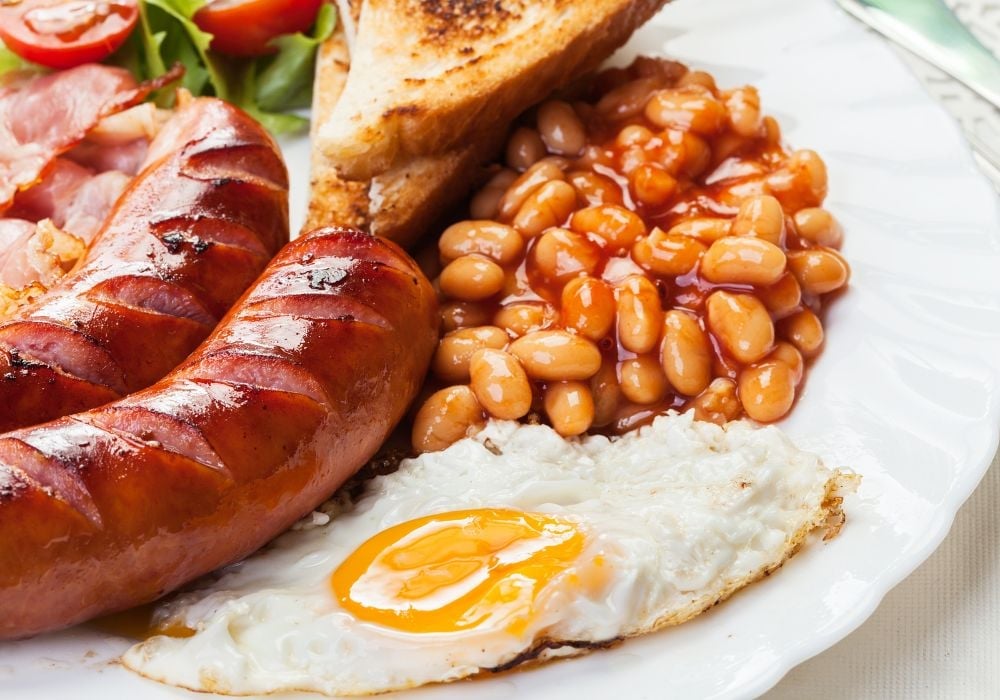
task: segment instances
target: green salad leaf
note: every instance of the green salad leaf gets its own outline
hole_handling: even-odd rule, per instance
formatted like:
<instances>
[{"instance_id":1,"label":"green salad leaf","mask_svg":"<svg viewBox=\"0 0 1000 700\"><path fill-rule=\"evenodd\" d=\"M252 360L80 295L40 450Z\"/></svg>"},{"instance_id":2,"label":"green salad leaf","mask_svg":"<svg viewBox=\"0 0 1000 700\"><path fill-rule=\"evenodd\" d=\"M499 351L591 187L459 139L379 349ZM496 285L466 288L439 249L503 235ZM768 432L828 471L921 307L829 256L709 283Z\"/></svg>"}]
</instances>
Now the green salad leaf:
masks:
<instances>
[{"instance_id":1,"label":"green salad leaf","mask_svg":"<svg viewBox=\"0 0 1000 700\"><path fill-rule=\"evenodd\" d=\"M197 95L206 94L209 86L214 96L229 100L228 85L221 59L210 52L211 34L203 31L193 21L194 14L205 4L203 0L144 0L145 12L154 41L158 46L158 55L163 65L168 67L178 62L182 63L187 69L180 85Z\"/></svg>"},{"instance_id":2,"label":"green salad leaf","mask_svg":"<svg viewBox=\"0 0 1000 700\"><path fill-rule=\"evenodd\" d=\"M222 56L210 50L212 35L201 30L193 20L194 14L205 4L205 0L141 0L140 5L140 20L136 29L122 48L111 57L111 62L125 67L138 77L146 79L161 75L177 62L187 69L180 85L196 95L213 95L237 104L273 132L278 134L298 131L306 127L307 120L289 111L309 106L316 53L320 44L332 34L338 20L333 4L323 4L311 32L279 36L272 42L277 49L275 54L251 59ZM173 103L175 87L161 90L156 101L165 107Z\"/></svg>"},{"instance_id":3,"label":"green salad leaf","mask_svg":"<svg viewBox=\"0 0 1000 700\"><path fill-rule=\"evenodd\" d=\"M0 73L4 73L20 69L24 61L18 56L8 49L0 42Z\"/></svg>"},{"instance_id":4,"label":"green salad leaf","mask_svg":"<svg viewBox=\"0 0 1000 700\"><path fill-rule=\"evenodd\" d=\"M311 34L298 33L278 37L271 43L278 48L278 53L259 72L256 83L255 97L258 107L268 111L278 111L309 106L317 49L334 32L337 19L333 5L324 3L321 7Z\"/></svg>"},{"instance_id":5,"label":"green salad leaf","mask_svg":"<svg viewBox=\"0 0 1000 700\"><path fill-rule=\"evenodd\" d=\"M0 40L0 76L8 72L28 70L29 71L42 71L46 70L41 66L25 60L9 49Z\"/></svg>"}]
</instances>

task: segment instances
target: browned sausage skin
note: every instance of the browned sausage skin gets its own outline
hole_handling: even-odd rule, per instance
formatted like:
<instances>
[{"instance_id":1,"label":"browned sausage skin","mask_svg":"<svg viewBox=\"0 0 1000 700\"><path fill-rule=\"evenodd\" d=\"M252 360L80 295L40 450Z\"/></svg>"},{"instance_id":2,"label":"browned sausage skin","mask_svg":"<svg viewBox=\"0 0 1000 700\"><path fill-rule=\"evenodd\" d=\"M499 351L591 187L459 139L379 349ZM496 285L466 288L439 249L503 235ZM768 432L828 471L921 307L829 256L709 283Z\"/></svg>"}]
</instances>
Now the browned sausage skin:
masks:
<instances>
[{"instance_id":1,"label":"browned sausage skin","mask_svg":"<svg viewBox=\"0 0 1000 700\"><path fill-rule=\"evenodd\" d=\"M418 391L436 342L437 309L432 287L413 262L396 245L360 232L323 228L288 245L195 354L159 384L104 407L0 436L0 639L27 636L149 601L193 578L249 554L321 502L375 453Z\"/></svg>"},{"instance_id":2,"label":"browned sausage skin","mask_svg":"<svg viewBox=\"0 0 1000 700\"><path fill-rule=\"evenodd\" d=\"M151 145L147 165L124 194L79 267L34 304L0 325L0 431L21 427L96 406L152 384L181 362L204 338L288 238L288 180L279 149L267 132L242 111L217 99L194 99L180 107Z\"/></svg>"}]
</instances>

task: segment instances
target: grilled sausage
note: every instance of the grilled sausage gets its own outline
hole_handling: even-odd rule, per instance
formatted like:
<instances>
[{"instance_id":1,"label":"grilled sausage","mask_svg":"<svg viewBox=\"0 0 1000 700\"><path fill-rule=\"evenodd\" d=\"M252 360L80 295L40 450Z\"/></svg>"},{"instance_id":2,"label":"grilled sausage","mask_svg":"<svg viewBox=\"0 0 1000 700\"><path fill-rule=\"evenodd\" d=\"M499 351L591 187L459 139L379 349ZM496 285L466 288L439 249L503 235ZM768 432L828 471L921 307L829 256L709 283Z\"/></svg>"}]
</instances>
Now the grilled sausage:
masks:
<instances>
[{"instance_id":1,"label":"grilled sausage","mask_svg":"<svg viewBox=\"0 0 1000 700\"><path fill-rule=\"evenodd\" d=\"M152 384L174 368L203 340L234 301L260 273L270 258L288 239L287 173L277 147L266 131L243 112L217 99L195 99L180 108L151 144L145 167L121 198L78 269L65 277L37 302L0 325L0 432L94 407Z\"/></svg>"},{"instance_id":2,"label":"grilled sausage","mask_svg":"<svg viewBox=\"0 0 1000 700\"><path fill-rule=\"evenodd\" d=\"M372 456L417 394L436 342L437 312L434 291L413 262L394 244L360 233L337 229L321 229L288 245L194 355L157 385L107 406L0 436L0 639L26 636L155 599L187 581L252 552L316 506Z\"/></svg>"}]
</instances>

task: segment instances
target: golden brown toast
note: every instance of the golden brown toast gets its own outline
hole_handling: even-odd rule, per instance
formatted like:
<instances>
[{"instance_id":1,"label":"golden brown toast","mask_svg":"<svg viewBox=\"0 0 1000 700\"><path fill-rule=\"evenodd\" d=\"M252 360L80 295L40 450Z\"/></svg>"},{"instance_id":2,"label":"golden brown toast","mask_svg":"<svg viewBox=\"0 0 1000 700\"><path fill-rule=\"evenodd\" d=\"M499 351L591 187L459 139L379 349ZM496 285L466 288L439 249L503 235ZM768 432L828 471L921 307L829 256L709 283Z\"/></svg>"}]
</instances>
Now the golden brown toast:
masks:
<instances>
[{"instance_id":1,"label":"golden brown toast","mask_svg":"<svg viewBox=\"0 0 1000 700\"><path fill-rule=\"evenodd\" d=\"M347 181L341 178L320 149L312 149L310 201L305 230L333 224L360 228L408 246L413 243L426 232L481 180L484 170L481 165L495 156L505 133L499 132L495 138L481 140L475 144L440 155L417 158L366 181ZM313 105L312 138L315 145L317 128L328 121L346 80L349 67L348 41L344 29L339 29L322 47L318 56Z\"/></svg>"},{"instance_id":2,"label":"golden brown toast","mask_svg":"<svg viewBox=\"0 0 1000 700\"><path fill-rule=\"evenodd\" d=\"M328 165L348 180L366 180L417 157L444 153L505 129L515 116L562 84L597 66L667 0L353 0L345 7L353 67L331 112L314 130L314 147L324 152Z\"/></svg>"}]
</instances>

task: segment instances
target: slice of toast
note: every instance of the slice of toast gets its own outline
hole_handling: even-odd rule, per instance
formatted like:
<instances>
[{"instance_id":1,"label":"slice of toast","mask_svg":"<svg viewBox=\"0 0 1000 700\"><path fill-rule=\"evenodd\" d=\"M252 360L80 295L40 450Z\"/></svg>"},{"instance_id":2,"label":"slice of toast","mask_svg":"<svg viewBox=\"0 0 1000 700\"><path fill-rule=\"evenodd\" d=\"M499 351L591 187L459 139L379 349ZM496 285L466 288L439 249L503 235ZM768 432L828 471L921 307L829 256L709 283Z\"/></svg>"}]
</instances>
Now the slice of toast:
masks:
<instances>
[{"instance_id":1,"label":"slice of toast","mask_svg":"<svg viewBox=\"0 0 1000 700\"><path fill-rule=\"evenodd\" d=\"M494 158L505 135L501 130L496 137L438 155L415 158L369 180L349 181L342 179L320 149L312 149L310 201L305 230L325 225L339 225L357 228L391 239L405 246L412 244L443 216L483 178L485 171L481 164ZM344 22L334 35L321 47L317 61L313 107L312 138L315 145L319 127L328 122L347 79L349 64L350 23Z\"/></svg>"},{"instance_id":2,"label":"slice of toast","mask_svg":"<svg viewBox=\"0 0 1000 700\"><path fill-rule=\"evenodd\" d=\"M330 166L346 179L366 180L417 157L445 153L462 144L473 143L504 129L518 113L546 96L552 89L596 67L667 0L359 0L346 0L340 3L353 30L350 40L352 66L330 114L317 127L313 147L323 151Z\"/></svg>"}]
</instances>

